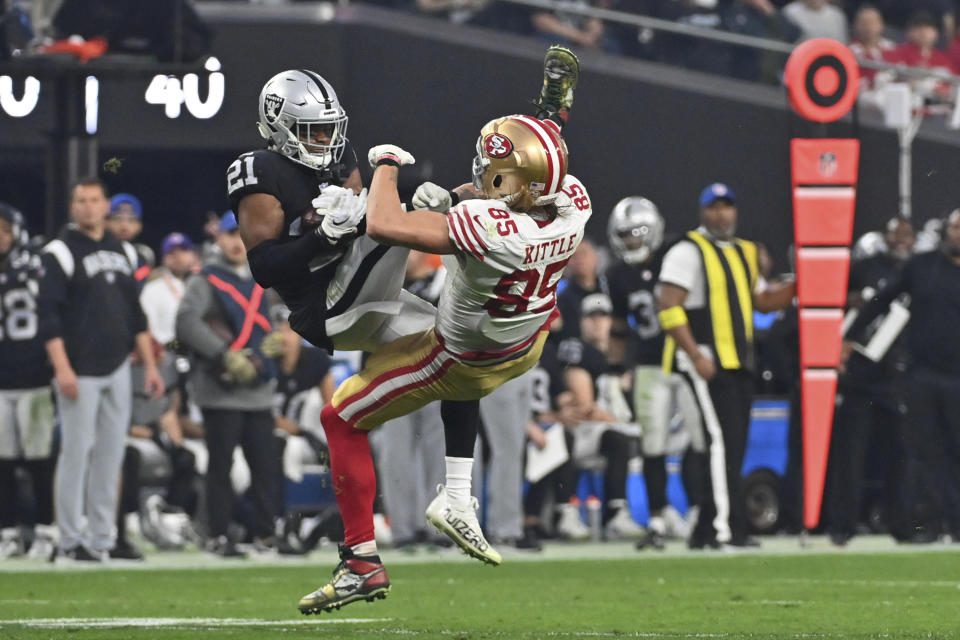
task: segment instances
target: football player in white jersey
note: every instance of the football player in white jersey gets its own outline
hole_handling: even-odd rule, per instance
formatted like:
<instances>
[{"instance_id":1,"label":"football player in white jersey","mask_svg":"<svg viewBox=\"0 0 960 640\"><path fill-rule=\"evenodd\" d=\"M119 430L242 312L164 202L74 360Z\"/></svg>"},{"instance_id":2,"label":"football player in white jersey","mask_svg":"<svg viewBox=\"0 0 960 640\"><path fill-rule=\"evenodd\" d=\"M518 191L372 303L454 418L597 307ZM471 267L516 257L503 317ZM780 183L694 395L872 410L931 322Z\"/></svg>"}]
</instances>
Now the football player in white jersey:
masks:
<instances>
[{"instance_id":1,"label":"football player in white jersey","mask_svg":"<svg viewBox=\"0 0 960 640\"><path fill-rule=\"evenodd\" d=\"M584 236L584 227L593 210L584 184L567 173L568 153L557 123L519 115L495 119L482 128L473 167L474 185L484 198L460 202L446 213L423 209L404 212L397 190L399 167L414 163L413 155L391 144L371 148L368 158L375 170L367 205L367 234L380 243L455 256L458 266L441 293L435 328L398 339L374 352L363 371L342 383L321 417L327 435L335 492L345 527L345 544L331 582L301 599L300 608L305 614L334 609L353 601L385 596L390 584L374 543L372 509L376 485L367 433L391 418L406 414L436 400L475 401L536 365L551 322L556 316L556 288L567 262ZM476 517L476 501L469 496L469 467L462 486L454 486L448 462L448 482L427 510L428 521L455 540L466 553L496 565L501 557L485 542ZM340 194L326 190L329 209L344 206L336 199L357 197L345 190ZM449 194L440 194L436 201L446 204Z\"/></svg>"}]
</instances>

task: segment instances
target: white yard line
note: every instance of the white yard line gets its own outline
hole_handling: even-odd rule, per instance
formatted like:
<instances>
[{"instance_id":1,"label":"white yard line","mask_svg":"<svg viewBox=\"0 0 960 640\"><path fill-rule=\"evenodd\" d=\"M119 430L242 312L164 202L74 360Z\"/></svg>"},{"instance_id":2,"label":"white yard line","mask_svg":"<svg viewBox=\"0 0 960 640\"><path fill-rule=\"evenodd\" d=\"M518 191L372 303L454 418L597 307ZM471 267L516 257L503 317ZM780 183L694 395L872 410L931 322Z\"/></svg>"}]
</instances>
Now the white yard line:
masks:
<instances>
[{"instance_id":1,"label":"white yard line","mask_svg":"<svg viewBox=\"0 0 960 640\"><path fill-rule=\"evenodd\" d=\"M0 628L9 625L14 625L32 628L57 629L68 628L124 628L128 627L143 628L209 628L232 627L272 627L313 626L327 624L361 624L390 622L391 618L307 618L287 620L248 619L236 618L129 618L119 617L115 618L102 617L98 618L26 618L10 620L0 620Z\"/></svg>"}]
</instances>

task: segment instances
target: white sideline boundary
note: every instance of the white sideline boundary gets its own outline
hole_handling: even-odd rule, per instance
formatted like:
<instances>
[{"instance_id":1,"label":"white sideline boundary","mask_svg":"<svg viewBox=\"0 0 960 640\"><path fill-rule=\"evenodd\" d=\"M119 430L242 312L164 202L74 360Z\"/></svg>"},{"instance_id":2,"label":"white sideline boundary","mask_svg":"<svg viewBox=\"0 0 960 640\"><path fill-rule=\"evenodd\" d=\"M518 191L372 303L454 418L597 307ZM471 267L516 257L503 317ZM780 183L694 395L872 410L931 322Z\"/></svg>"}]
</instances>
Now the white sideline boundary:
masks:
<instances>
[{"instance_id":1,"label":"white sideline boundary","mask_svg":"<svg viewBox=\"0 0 960 640\"><path fill-rule=\"evenodd\" d=\"M762 547L758 549L691 551L681 541L670 541L664 551L636 550L632 542L624 541L573 543L546 541L541 552L523 551L507 546L497 547L504 557L504 564L548 561L636 560L652 564L663 559L713 560L752 557L845 555L939 553L960 551L960 544L933 543L924 545L898 544L887 535L857 536L845 547L834 547L826 536L776 536L761 538ZM65 572L75 571L92 572L123 570L141 571L231 569L246 569L272 567L315 567L325 574L339 561L335 545L325 546L306 556L252 555L247 559L225 559L196 550L176 552L156 552L143 545L147 556L144 562L115 561L89 566L80 563L56 564L38 559L8 558L0 561L0 573ZM455 549L427 550L421 546L414 553L384 547L380 555L387 566L429 563L477 563Z\"/></svg>"}]
</instances>

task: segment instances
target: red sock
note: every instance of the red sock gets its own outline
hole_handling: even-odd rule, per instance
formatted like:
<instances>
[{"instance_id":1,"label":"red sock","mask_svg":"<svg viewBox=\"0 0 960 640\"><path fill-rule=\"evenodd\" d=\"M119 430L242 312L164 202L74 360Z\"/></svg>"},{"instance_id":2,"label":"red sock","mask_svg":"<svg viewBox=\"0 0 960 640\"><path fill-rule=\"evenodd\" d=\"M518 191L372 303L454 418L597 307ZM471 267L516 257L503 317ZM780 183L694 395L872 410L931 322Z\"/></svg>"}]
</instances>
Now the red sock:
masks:
<instances>
[{"instance_id":1,"label":"red sock","mask_svg":"<svg viewBox=\"0 0 960 640\"><path fill-rule=\"evenodd\" d=\"M374 540L373 507L376 489L376 479L367 431L355 429L338 415L329 403L321 412L321 421L327 437L335 496L343 519L346 545L350 546L364 542Z\"/></svg>"}]
</instances>

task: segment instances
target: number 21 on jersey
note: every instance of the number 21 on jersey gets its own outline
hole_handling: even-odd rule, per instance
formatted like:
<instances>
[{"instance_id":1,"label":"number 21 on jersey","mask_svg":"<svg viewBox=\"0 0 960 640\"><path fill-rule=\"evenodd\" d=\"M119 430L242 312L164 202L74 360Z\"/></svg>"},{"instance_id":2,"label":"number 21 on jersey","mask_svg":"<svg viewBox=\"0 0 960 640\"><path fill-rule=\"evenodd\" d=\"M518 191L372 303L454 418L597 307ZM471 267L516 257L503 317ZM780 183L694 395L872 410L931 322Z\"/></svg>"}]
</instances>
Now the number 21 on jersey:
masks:
<instances>
[{"instance_id":1,"label":"number 21 on jersey","mask_svg":"<svg viewBox=\"0 0 960 640\"><path fill-rule=\"evenodd\" d=\"M253 155L244 155L234 161L228 168L227 174L228 184L228 192L231 193L240 188L258 183L258 179L254 172L254 161L255 159Z\"/></svg>"}]
</instances>

